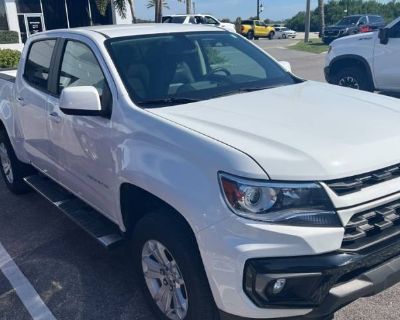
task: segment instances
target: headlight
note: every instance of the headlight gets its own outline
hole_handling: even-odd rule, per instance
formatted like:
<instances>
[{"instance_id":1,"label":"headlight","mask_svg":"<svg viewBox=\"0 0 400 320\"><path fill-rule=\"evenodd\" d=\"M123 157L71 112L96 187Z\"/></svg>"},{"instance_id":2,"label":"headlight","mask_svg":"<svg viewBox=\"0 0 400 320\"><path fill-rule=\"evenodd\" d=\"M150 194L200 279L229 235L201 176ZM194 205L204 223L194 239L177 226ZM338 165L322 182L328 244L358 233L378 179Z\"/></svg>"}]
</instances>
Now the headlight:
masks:
<instances>
[{"instance_id":1,"label":"headlight","mask_svg":"<svg viewBox=\"0 0 400 320\"><path fill-rule=\"evenodd\" d=\"M341 223L328 196L322 187L316 183L296 183L276 182L249 180L222 173L220 173L219 178L222 191L225 200L230 209L239 216L255 220L283 224L340 227Z\"/></svg>"}]
</instances>

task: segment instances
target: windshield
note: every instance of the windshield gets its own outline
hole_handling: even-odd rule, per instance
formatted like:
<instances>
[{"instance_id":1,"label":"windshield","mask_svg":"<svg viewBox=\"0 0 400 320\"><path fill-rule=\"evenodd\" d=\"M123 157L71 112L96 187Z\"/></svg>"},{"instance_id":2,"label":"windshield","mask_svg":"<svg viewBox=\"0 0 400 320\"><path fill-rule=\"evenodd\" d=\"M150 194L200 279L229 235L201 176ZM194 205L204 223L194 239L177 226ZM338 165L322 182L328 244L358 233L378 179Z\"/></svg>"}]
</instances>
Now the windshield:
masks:
<instances>
[{"instance_id":1,"label":"windshield","mask_svg":"<svg viewBox=\"0 0 400 320\"><path fill-rule=\"evenodd\" d=\"M107 46L112 58L131 97L137 105L144 107L158 107L204 100L231 94L293 84L298 81L273 60L240 36L226 32L201 32L166 34L162 34L147 36L134 36L107 40Z\"/></svg>"},{"instance_id":2,"label":"windshield","mask_svg":"<svg viewBox=\"0 0 400 320\"><path fill-rule=\"evenodd\" d=\"M359 16L356 16L352 17L346 17L341 20L337 23L337 25L341 25L345 26L352 25L356 25L358 22L360 18Z\"/></svg>"}]
</instances>

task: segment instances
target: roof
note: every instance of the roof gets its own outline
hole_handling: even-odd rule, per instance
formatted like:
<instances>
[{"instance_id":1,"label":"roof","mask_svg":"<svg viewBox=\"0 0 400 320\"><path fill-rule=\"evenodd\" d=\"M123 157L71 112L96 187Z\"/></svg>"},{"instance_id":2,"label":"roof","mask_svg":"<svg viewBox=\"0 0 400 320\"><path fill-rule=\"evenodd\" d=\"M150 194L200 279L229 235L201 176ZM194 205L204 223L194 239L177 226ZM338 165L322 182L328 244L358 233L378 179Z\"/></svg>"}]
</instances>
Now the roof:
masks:
<instances>
[{"instance_id":1,"label":"roof","mask_svg":"<svg viewBox=\"0 0 400 320\"><path fill-rule=\"evenodd\" d=\"M98 34L102 34L108 38L112 38L128 36L143 35L156 34L169 33L190 32L213 31L224 31L226 30L217 27L204 25L190 24L165 24L147 23L142 24L111 25L92 26L50 31L46 33L58 32L56 31L79 33L86 33L89 31L95 32Z\"/></svg>"}]
</instances>

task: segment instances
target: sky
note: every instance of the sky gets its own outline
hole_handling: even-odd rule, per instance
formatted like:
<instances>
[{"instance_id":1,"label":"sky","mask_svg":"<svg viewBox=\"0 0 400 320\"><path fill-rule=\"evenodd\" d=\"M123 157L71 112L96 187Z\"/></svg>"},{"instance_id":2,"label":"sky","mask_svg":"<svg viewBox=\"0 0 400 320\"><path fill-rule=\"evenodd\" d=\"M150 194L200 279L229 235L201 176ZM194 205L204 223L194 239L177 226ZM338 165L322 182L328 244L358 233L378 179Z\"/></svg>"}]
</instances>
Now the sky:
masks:
<instances>
[{"instance_id":1,"label":"sky","mask_svg":"<svg viewBox=\"0 0 400 320\"><path fill-rule=\"evenodd\" d=\"M248 18L256 15L257 5L257 0L193 0L196 4L196 13L204 13L211 14L221 19L225 18L236 19L239 15L243 18ZM277 21L292 17L294 15L299 11L305 11L306 0L260 0L265 8L264 12L261 15L262 18L269 18ZM147 9L146 6L148 0L135 0L135 5L138 17L144 19L154 18L154 9ZM177 0L167 0L170 10L164 9L163 13L168 14L185 13L185 5L182 1L180 4ZM318 0L311 0L312 9L317 8ZM379 0L382 2L387 2L390 0Z\"/></svg>"}]
</instances>

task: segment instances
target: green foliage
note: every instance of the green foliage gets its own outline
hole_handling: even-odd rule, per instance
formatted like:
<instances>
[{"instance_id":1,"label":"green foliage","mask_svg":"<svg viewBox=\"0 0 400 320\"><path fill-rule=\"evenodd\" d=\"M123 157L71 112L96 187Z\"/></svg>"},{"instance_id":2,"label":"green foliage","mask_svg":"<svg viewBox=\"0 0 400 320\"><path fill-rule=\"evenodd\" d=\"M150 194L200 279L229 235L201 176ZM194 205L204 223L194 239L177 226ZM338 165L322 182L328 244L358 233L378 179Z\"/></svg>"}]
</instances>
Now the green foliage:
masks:
<instances>
[{"instance_id":1,"label":"green foliage","mask_svg":"<svg viewBox=\"0 0 400 320\"><path fill-rule=\"evenodd\" d=\"M0 49L0 68L10 68L17 67L21 56L21 54L18 50L4 49Z\"/></svg>"},{"instance_id":2,"label":"green foliage","mask_svg":"<svg viewBox=\"0 0 400 320\"><path fill-rule=\"evenodd\" d=\"M156 6L156 1L158 0L149 0L147 6L148 9L153 8ZM169 6L166 0L162 0L162 4L163 8L169 9Z\"/></svg>"},{"instance_id":3,"label":"green foliage","mask_svg":"<svg viewBox=\"0 0 400 320\"><path fill-rule=\"evenodd\" d=\"M347 15L362 14L375 14L380 15L388 22L389 22L400 16L400 2L391 1L387 3L381 3L375 0L361 1L363 0L332 0L325 4L325 21L327 26L334 24ZM287 26L297 31L304 31L305 25L305 12L300 12L286 22ZM317 31L320 29L319 12L318 8L312 12L311 19L311 31Z\"/></svg>"},{"instance_id":4,"label":"green foliage","mask_svg":"<svg viewBox=\"0 0 400 320\"><path fill-rule=\"evenodd\" d=\"M14 43L18 43L19 41L18 33L15 31L0 31L0 44L7 44Z\"/></svg>"},{"instance_id":5,"label":"green foliage","mask_svg":"<svg viewBox=\"0 0 400 320\"><path fill-rule=\"evenodd\" d=\"M308 52L310 53L314 53L318 54L321 53L328 51L329 46L325 44L319 39L313 39L308 43L304 43L304 41L300 41L296 44L294 46L290 46L289 49Z\"/></svg>"}]
</instances>

